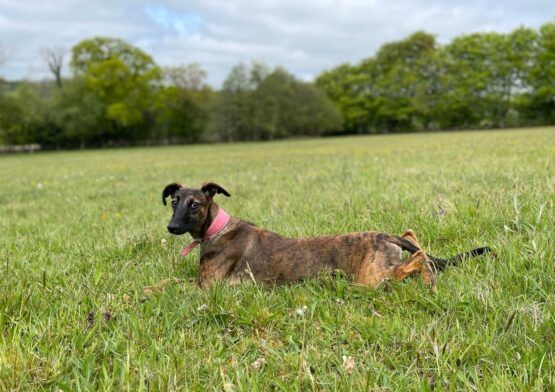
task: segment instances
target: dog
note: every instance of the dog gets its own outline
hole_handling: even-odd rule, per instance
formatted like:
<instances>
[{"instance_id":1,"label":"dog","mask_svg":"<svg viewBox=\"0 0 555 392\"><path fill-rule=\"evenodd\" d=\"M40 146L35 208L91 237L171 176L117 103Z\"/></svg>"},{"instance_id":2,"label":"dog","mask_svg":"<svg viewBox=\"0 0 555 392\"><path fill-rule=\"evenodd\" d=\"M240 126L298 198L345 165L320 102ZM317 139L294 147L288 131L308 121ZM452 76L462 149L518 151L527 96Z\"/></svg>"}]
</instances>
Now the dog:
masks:
<instances>
[{"instance_id":1,"label":"dog","mask_svg":"<svg viewBox=\"0 0 555 392\"><path fill-rule=\"evenodd\" d=\"M444 270L447 266L456 264L467 258L484 254L492 250L488 247L480 247L448 259L441 259L427 255L420 245L413 231L408 229L402 236L370 231L299 239L285 237L229 215L214 202L215 195L220 194L230 197L229 192L219 185L211 182L203 184L200 189L187 188L177 183L168 184L162 191L162 201L165 206L167 197L171 197L172 216L167 228L170 233L175 235L190 234L195 240L181 252L183 256L200 244L200 287L205 288L218 281L233 283L252 281L265 285L277 285L313 277L323 272L339 270L352 277L354 283L375 288L385 281L391 279L399 281L418 273L432 291L436 292L435 272ZM408 252L408 256L403 258L403 251Z\"/></svg>"}]
</instances>

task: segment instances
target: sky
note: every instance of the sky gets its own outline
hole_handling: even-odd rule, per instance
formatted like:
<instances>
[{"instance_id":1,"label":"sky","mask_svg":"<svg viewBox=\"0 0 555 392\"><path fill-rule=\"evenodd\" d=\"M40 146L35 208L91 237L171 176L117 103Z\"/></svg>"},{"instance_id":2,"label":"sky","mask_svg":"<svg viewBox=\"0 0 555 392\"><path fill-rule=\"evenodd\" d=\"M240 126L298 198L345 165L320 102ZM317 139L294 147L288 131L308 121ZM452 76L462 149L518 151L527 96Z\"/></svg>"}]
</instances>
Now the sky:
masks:
<instances>
[{"instance_id":1,"label":"sky","mask_svg":"<svg viewBox=\"0 0 555 392\"><path fill-rule=\"evenodd\" d=\"M435 34L440 43L448 43L454 36L475 32L491 31L508 32L519 26L536 28L549 21L555 21L555 0L471 0L461 1L439 0L219 0L167 0L163 1L101 0L86 1L78 0L0 0L0 48L8 58L0 67L0 76L6 79L43 79L50 76L41 55L41 48L64 48L68 59L71 47L83 39L98 36L108 36L121 38L149 53L159 65L170 66L198 62L208 71L208 83L218 89L233 66L240 62L263 61L272 67L282 65L300 79L310 81L321 72L345 62L354 63L375 53L382 44L401 39L420 29ZM71 75L67 63L63 74Z\"/></svg>"}]
</instances>

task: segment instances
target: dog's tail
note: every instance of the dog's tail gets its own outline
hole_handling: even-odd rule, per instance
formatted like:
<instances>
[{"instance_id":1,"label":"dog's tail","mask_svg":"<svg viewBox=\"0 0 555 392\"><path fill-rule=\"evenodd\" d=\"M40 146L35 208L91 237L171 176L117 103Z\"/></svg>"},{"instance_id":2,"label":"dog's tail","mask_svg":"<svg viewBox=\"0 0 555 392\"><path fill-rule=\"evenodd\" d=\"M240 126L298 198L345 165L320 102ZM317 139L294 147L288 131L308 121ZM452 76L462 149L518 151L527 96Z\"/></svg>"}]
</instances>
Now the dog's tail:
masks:
<instances>
[{"instance_id":1,"label":"dog's tail","mask_svg":"<svg viewBox=\"0 0 555 392\"><path fill-rule=\"evenodd\" d=\"M446 259L437 258L428 254L428 259L436 271L443 271L448 266L456 265L468 258L479 256L484 254L491 253L494 255L490 247L485 246L473 249L469 251L461 253L453 257ZM421 249L419 248L411 242L401 237L391 236L387 240L397 245L402 249L411 253L412 255Z\"/></svg>"},{"instance_id":2,"label":"dog's tail","mask_svg":"<svg viewBox=\"0 0 555 392\"><path fill-rule=\"evenodd\" d=\"M489 253L493 254L492 249L486 246L484 247L479 247L466 252L460 253L453 257L446 259L437 258L428 255L430 262L434 268L438 271L443 271L447 266L456 265L468 258L475 257L485 254Z\"/></svg>"}]
</instances>

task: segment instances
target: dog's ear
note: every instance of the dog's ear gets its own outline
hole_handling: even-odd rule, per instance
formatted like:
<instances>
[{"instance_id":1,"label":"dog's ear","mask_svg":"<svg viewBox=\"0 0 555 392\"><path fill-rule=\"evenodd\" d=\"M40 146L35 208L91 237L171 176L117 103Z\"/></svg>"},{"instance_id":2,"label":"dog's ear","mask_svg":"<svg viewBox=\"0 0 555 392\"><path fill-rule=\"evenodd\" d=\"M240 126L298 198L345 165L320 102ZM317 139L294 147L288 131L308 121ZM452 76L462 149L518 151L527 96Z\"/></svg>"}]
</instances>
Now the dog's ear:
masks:
<instances>
[{"instance_id":1,"label":"dog's ear","mask_svg":"<svg viewBox=\"0 0 555 392\"><path fill-rule=\"evenodd\" d=\"M169 183L164 189L162 193L162 201L165 206L167 204L166 199L169 195L173 197L174 193L181 188L182 188L182 185L177 183Z\"/></svg>"},{"instance_id":2,"label":"dog's ear","mask_svg":"<svg viewBox=\"0 0 555 392\"><path fill-rule=\"evenodd\" d=\"M204 183L201 188L201 191L205 193L208 197L212 198L215 194L222 194L228 197L232 196L224 189L224 188L217 184L210 182L208 183Z\"/></svg>"}]
</instances>

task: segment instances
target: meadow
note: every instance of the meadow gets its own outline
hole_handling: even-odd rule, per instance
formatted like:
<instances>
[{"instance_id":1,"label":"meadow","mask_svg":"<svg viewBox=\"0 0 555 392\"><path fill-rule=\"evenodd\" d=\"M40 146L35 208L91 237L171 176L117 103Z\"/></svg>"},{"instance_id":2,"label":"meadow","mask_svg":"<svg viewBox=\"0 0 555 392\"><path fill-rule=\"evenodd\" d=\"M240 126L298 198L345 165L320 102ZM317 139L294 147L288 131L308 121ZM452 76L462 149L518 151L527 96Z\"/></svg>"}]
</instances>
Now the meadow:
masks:
<instances>
[{"instance_id":1,"label":"meadow","mask_svg":"<svg viewBox=\"0 0 555 392\"><path fill-rule=\"evenodd\" d=\"M555 310L554 199L555 127L547 128L312 139L271 142L38 153L0 157L0 390L249 390L555 390ZM431 294L420 279L389 283L374 291L352 285L346 276L327 276L269 290L252 285L217 286L202 292L194 282L198 273L198 249L185 258L178 255L189 237L173 237L166 231L171 209L161 204L161 191L167 183L177 181L194 187L209 179L225 187L233 197L216 199L228 212L283 235L299 237L354 231L376 230L400 234L411 227L429 254L445 257L483 244L493 247L498 258L478 257L438 275L438 295ZM156 286L169 279L176 284Z\"/></svg>"}]
</instances>

